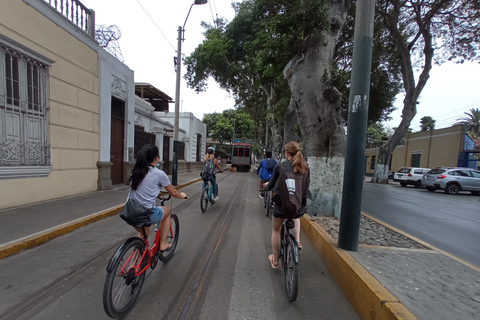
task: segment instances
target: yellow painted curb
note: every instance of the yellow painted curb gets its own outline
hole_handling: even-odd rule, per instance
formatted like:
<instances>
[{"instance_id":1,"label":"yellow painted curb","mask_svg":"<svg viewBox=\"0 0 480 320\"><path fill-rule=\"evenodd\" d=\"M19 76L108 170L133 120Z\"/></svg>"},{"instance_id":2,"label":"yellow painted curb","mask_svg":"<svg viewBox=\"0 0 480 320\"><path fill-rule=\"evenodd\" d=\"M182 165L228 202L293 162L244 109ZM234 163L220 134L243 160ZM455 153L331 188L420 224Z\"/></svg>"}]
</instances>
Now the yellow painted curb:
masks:
<instances>
[{"instance_id":1,"label":"yellow painted curb","mask_svg":"<svg viewBox=\"0 0 480 320\"><path fill-rule=\"evenodd\" d=\"M37 246L46 242L47 241L63 235L81 227L119 213L124 208L124 203L111 208L71 221L25 237L0 245L0 259L4 258L19 252L19 251ZM177 190L202 180L200 179L193 180L182 185L174 186Z\"/></svg>"},{"instance_id":2,"label":"yellow painted curb","mask_svg":"<svg viewBox=\"0 0 480 320\"><path fill-rule=\"evenodd\" d=\"M342 290L349 301L363 319L388 320L416 320L417 318L366 270L346 251L339 248L337 244L316 222L311 220L307 215L301 218L301 227L303 232L307 236L321 258L327 269Z\"/></svg>"}]
</instances>

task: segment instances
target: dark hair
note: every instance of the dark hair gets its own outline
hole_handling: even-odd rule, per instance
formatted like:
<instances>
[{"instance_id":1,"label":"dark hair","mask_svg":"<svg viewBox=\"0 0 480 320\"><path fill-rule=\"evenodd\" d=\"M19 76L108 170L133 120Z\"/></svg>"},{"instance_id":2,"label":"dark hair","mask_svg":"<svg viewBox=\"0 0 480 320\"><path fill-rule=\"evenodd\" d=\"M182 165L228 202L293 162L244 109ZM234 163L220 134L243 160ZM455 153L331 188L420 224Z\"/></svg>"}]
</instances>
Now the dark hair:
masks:
<instances>
[{"instance_id":1,"label":"dark hair","mask_svg":"<svg viewBox=\"0 0 480 320\"><path fill-rule=\"evenodd\" d=\"M266 158L271 158L272 156L272 152L271 151L267 151L265 152Z\"/></svg>"},{"instance_id":2,"label":"dark hair","mask_svg":"<svg viewBox=\"0 0 480 320\"><path fill-rule=\"evenodd\" d=\"M140 183L141 183L148 172L149 168L148 167L151 162L159 155L159 150L157 146L150 144L146 144L148 145L144 145L138 154L134 168L132 169L132 173L128 180L128 182L133 190L136 190Z\"/></svg>"}]
</instances>

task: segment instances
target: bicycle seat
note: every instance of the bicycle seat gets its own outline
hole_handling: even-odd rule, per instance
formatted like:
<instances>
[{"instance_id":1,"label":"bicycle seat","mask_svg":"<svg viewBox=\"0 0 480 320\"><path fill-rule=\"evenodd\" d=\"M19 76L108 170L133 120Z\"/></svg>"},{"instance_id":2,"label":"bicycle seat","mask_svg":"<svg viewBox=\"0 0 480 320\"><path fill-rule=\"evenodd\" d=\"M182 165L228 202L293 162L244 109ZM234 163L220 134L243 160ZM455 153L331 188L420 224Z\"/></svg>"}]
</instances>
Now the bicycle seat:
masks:
<instances>
[{"instance_id":1,"label":"bicycle seat","mask_svg":"<svg viewBox=\"0 0 480 320\"><path fill-rule=\"evenodd\" d=\"M295 223L294 223L293 219L289 218L285 223L286 228L289 229L293 229L295 227Z\"/></svg>"}]
</instances>

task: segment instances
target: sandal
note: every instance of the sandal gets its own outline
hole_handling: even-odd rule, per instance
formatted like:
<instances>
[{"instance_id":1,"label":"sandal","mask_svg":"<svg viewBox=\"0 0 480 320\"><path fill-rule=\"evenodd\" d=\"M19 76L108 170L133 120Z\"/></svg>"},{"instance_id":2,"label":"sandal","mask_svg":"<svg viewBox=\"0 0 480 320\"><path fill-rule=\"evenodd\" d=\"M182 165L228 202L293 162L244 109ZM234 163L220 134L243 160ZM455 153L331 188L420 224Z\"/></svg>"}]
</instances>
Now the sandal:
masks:
<instances>
[{"instance_id":1,"label":"sandal","mask_svg":"<svg viewBox=\"0 0 480 320\"><path fill-rule=\"evenodd\" d=\"M300 241L297 241L297 246L300 251L302 249L302 245Z\"/></svg>"},{"instance_id":2,"label":"sandal","mask_svg":"<svg viewBox=\"0 0 480 320\"><path fill-rule=\"evenodd\" d=\"M274 255L272 254L271 253L268 257L269 263L270 261L271 266L273 269L277 269L278 267L278 260L276 264L274 264Z\"/></svg>"},{"instance_id":3,"label":"sandal","mask_svg":"<svg viewBox=\"0 0 480 320\"><path fill-rule=\"evenodd\" d=\"M170 251L172 249L173 245L168 246L166 249L162 250L159 250L159 253L162 253Z\"/></svg>"}]
</instances>

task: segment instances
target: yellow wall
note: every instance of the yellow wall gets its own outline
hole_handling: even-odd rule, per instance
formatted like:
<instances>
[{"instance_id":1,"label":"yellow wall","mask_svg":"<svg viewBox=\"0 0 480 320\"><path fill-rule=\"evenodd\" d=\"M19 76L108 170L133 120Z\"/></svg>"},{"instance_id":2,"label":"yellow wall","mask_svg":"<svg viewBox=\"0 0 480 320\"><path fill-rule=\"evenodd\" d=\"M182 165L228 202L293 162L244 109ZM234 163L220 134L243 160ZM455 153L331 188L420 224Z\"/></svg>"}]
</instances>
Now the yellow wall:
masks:
<instances>
[{"instance_id":1,"label":"yellow wall","mask_svg":"<svg viewBox=\"0 0 480 320\"><path fill-rule=\"evenodd\" d=\"M96 165L99 158L99 102L98 53L22 1L1 1L0 6L0 34L53 61L49 69L48 88L48 95L50 111L49 118L49 136L51 147L51 158L52 172L46 177L39 178L9 179L0 180L1 199L0 209L71 195L93 191L97 189L98 169Z\"/></svg>"},{"instance_id":2,"label":"yellow wall","mask_svg":"<svg viewBox=\"0 0 480 320\"><path fill-rule=\"evenodd\" d=\"M417 153L421 154L419 167L426 168L433 168L441 166L457 166L459 153L462 151L463 145L464 133L463 126L453 126L453 127L426 132L415 133L406 137L404 145L399 145L394 151L390 171L397 171L402 167L406 167L411 166L412 154ZM371 176L375 170L369 168L373 157L378 158L378 148L366 150L367 159L366 174Z\"/></svg>"}]
</instances>

